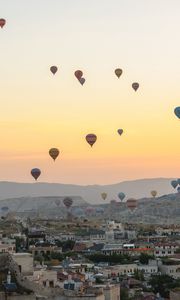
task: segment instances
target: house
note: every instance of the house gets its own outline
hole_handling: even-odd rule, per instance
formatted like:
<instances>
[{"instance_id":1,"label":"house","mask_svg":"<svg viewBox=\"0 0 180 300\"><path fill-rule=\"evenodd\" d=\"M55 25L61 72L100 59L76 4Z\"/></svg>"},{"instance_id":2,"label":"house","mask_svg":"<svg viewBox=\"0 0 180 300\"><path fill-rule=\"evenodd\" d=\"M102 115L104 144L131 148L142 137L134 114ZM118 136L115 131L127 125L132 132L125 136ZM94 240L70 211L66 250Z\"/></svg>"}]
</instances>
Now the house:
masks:
<instances>
[{"instance_id":1,"label":"house","mask_svg":"<svg viewBox=\"0 0 180 300\"><path fill-rule=\"evenodd\" d=\"M141 271L145 274L157 274L158 272L158 261L154 260L149 260L148 264L147 265L141 264L137 266L137 268L140 272Z\"/></svg>"},{"instance_id":2,"label":"house","mask_svg":"<svg viewBox=\"0 0 180 300\"><path fill-rule=\"evenodd\" d=\"M154 254L157 258L158 257L173 256L174 255L176 251L179 247L177 244L173 243L157 243L155 244L154 245Z\"/></svg>"}]
</instances>

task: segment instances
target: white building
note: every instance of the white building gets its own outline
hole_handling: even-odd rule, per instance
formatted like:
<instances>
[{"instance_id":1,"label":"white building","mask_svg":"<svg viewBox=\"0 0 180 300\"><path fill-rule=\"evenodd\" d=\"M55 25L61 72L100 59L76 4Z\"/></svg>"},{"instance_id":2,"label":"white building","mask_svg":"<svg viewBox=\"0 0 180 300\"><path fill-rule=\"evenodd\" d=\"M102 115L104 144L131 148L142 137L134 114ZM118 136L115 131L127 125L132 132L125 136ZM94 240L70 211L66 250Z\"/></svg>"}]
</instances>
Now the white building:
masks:
<instances>
[{"instance_id":1,"label":"white building","mask_svg":"<svg viewBox=\"0 0 180 300\"><path fill-rule=\"evenodd\" d=\"M143 272L145 274L157 274L158 272L158 262L155 260L149 260L149 261L147 265L138 265L137 268L138 270Z\"/></svg>"},{"instance_id":2,"label":"white building","mask_svg":"<svg viewBox=\"0 0 180 300\"><path fill-rule=\"evenodd\" d=\"M161 257L172 256L176 253L174 252L180 247L176 244L170 243L158 243L160 244L155 244L154 247L154 255L157 257Z\"/></svg>"},{"instance_id":3,"label":"white building","mask_svg":"<svg viewBox=\"0 0 180 300\"><path fill-rule=\"evenodd\" d=\"M180 265L176 264L178 265L171 265L163 264L159 266L159 269L162 274L165 274L170 276L174 278L175 279L176 279L180 278Z\"/></svg>"}]
</instances>

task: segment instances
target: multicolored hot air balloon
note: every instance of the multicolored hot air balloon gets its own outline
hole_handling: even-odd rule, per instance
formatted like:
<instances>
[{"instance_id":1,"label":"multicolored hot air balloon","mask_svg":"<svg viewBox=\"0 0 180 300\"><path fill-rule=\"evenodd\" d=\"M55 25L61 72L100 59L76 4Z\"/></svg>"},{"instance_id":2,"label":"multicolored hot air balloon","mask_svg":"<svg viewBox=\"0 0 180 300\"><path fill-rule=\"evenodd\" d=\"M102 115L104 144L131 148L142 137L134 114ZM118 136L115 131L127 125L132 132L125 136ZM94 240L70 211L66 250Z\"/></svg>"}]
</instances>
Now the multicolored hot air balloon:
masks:
<instances>
[{"instance_id":1,"label":"multicolored hot air balloon","mask_svg":"<svg viewBox=\"0 0 180 300\"><path fill-rule=\"evenodd\" d=\"M86 134L86 138L87 144L88 142L91 147L92 147L96 141L97 140L97 136L94 134L88 134L87 136Z\"/></svg>"},{"instance_id":2,"label":"multicolored hot air balloon","mask_svg":"<svg viewBox=\"0 0 180 300\"><path fill-rule=\"evenodd\" d=\"M152 197L154 197L155 198L157 194L157 191L156 190L152 190L151 193Z\"/></svg>"},{"instance_id":3,"label":"multicolored hot air balloon","mask_svg":"<svg viewBox=\"0 0 180 300\"><path fill-rule=\"evenodd\" d=\"M2 18L0 20L0 27L3 28L6 23L6 20Z\"/></svg>"},{"instance_id":4,"label":"multicolored hot air balloon","mask_svg":"<svg viewBox=\"0 0 180 300\"><path fill-rule=\"evenodd\" d=\"M119 79L121 75L122 75L123 71L123 70L119 68L118 68L116 69L115 70L115 74Z\"/></svg>"},{"instance_id":5,"label":"multicolored hot air balloon","mask_svg":"<svg viewBox=\"0 0 180 300\"><path fill-rule=\"evenodd\" d=\"M124 199L126 195L122 192L121 191L118 195L118 197L122 202L123 200Z\"/></svg>"},{"instance_id":6,"label":"multicolored hot air balloon","mask_svg":"<svg viewBox=\"0 0 180 300\"><path fill-rule=\"evenodd\" d=\"M123 133L123 129L118 129L117 131L119 135L122 135Z\"/></svg>"},{"instance_id":7,"label":"multicolored hot air balloon","mask_svg":"<svg viewBox=\"0 0 180 300\"><path fill-rule=\"evenodd\" d=\"M31 170L31 174L36 181L41 174L41 170L38 168L34 168Z\"/></svg>"},{"instance_id":8,"label":"multicolored hot air balloon","mask_svg":"<svg viewBox=\"0 0 180 300\"><path fill-rule=\"evenodd\" d=\"M57 66L51 66L50 68L50 72L51 71L54 76L58 70Z\"/></svg>"},{"instance_id":9,"label":"multicolored hot air balloon","mask_svg":"<svg viewBox=\"0 0 180 300\"><path fill-rule=\"evenodd\" d=\"M139 87L139 83L135 82L132 84L132 88L136 91L137 91Z\"/></svg>"},{"instance_id":10,"label":"multicolored hot air balloon","mask_svg":"<svg viewBox=\"0 0 180 300\"><path fill-rule=\"evenodd\" d=\"M106 200L107 196L107 193L103 192L102 194L101 192L101 196L103 200Z\"/></svg>"},{"instance_id":11,"label":"multicolored hot air balloon","mask_svg":"<svg viewBox=\"0 0 180 300\"><path fill-rule=\"evenodd\" d=\"M177 106L174 110L175 115L180 119L180 105L178 108Z\"/></svg>"},{"instance_id":12,"label":"multicolored hot air balloon","mask_svg":"<svg viewBox=\"0 0 180 300\"><path fill-rule=\"evenodd\" d=\"M81 77L82 79L83 73L81 70L77 70L77 72L76 70L74 74L76 78L80 81Z\"/></svg>"},{"instance_id":13,"label":"multicolored hot air balloon","mask_svg":"<svg viewBox=\"0 0 180 300\"><path fill-rule=\"evenodd\" d=\"M56 148L51 148L49 151L49 155L53 158L54 162L59 155L59 150Z\"/></svg>"},{"instance_id":14,"label":"multicolored hot air balloon","mask_svg":"<svg viewBox=\"0 0 180 300\"><path fill-rule=\"evenodd\" d=\"M67 197L65 198L64 198L63 202L67 209L68 209L72 206L73 202L72 198L68 197Z\"/></svg>"},{"instance_id":15,"label":"multicolored hot air balloon","mask_svg":"<svg viewBox=\"0 0 180 300\"><path fill-rule=\"evenodd\" d=\"M178 182L176 180L172 180L171 183L171 184L174 189L178 186Z\"/></svg>"},{"instance_id":16,"label":"multicolored hot air balloon","mask_svg":"<svg viewBox=\"0 0 180 300\"><path fill-rule=\"evenodd\" d=\"M131 199L128 199L126 203L127 203L127 207L132 211L134 211L137 207L137 200L133 198L129 198Z\"/></svg>"}]
</instances>

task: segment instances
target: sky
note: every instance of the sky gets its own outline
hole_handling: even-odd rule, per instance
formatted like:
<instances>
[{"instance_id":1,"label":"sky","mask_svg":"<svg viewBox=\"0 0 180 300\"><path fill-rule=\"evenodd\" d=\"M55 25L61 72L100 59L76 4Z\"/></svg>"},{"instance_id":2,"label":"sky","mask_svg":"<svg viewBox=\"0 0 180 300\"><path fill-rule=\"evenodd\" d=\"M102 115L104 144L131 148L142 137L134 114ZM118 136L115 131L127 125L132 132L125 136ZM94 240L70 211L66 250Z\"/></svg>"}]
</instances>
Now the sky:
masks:
<instances>
[{"instance_id":1,"label":"sky","mask_svg":"<svg viewBox=\"0 0 180 300\"><path fill-rule=\"evenodd\" d=\"M34 182L29 171L35 167L41 168L42 174L38 181L83 184L106 184L141 178L164 177L179 177L180 157L179 120L174 114L174 108L180 105L180 39L179 35L180 25L180 0L153 0L149 1L139 0L33 0L0 0L0 18L5 18L7 22L5 27L0 30L0 97L1 101L0 116L0 180L24 182ZM87 133L95 133L98 141L92 148L84 141ZM51 147L58 147L61 153L54 164L48 153ZM73 74L78 69L83 71L86 82L82 87ZM115 68L123 68L123 73L119 80L114 73ZM131 86L133 82L139 82L141 88L135 93ZM49 69L53 65L58 66L58 71L54 77ZM122 136L117 135L117 128L123 128L124 132Z\"/></svg>"}]
</instances>

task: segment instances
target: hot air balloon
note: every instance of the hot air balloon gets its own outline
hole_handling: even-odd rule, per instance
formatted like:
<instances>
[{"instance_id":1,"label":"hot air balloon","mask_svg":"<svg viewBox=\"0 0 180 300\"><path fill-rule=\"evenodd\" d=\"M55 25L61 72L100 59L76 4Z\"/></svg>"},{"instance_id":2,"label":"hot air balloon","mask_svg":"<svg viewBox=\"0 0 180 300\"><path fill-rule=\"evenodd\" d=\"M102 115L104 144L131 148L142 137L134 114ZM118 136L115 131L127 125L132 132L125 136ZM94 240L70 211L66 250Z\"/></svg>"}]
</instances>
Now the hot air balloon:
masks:
<instances>
[{"instance_id":1,"label":"hot air balloon","mask_svg":"<svg viewBox=\"0 0 180 300\"><path fill-rule=\"evenodd\" d=\"M157 191L153 190L151 192L152 197L154 197L155 198L157 194Z\"/></svg>"},{"instance_id":2,"label":"hot air balloon","mask_svg":"<svg viewBox=\"0 0 180 300\"><path fill-rule=\"evenodd\" d=\"M55 161L59 154L59 150L56 148L52 148L49 150L49 154L53 159Z\"/></svg>"},{"instance_id":3,"label":"hot air balloon","mask_svg":"<svg viewBox=\"0 0 180 300\"><path fill-rule=\"evenodd\" d=\"M38 178L41 174L41 173L40 169L36 168L33 168L31 171L31 175L33 176L36 181Z\"/></svg>"},{"instance_id":4,"label":"hot air balloon","mask_svg":"<svg viewBox=\"0 0 180 300\"><path fill-rule=\"evenodd\" d=\"M0 27L3 28L6 23L6 20L2 18L0 20Z\"/></svg>"},{"instance_id":5,"label":"hot air balloon","mask_svg":"<svg viewBox=\"0 0 180 300\"><path fill-rule=\"evenodd\" d=\"M103 200L106 200L107 196L107 193L103 192L102 194L101 192L101 196Z\"/></svg>"},{"instance_id":6,"label":"hot air balloon","mask_svg":"<svg viewBox=\"0 0 180 300\"><path fill-rule=\"evenodd\" d=\"M135 82L132 84L132 88L136 91L137 91L139 87L139 83Z\"/></svg>"},{"instance_id":7,"label":"hot air balloon","mask_svg":"<svg viewBox=\"0 0 180 300\"><path fill-rule=\"evenodd\" d=\"M84 85L85 81L85 77L84 79L83 77L79 79L79 82L82 84L80 85Z\"/></svg>"},{"instance_id":8,"label":"hot air balloon","mask_svg":"<svg viewBox=\"0 0 180 300\"><path fill-rule=\"evenodd\" d=\"M55 204L59 207L61 202L60 199L56 199L55 202Z\"/></svg>"},{"instance_id":9,"label":"hot air balloon","mask_svg":"<svg viewBox=\"0 0 180 300\"><path fill-rule=\"evenodd\" d=\"M76 78L80 81L81 77L82 79L83 73L81 70L77 70L77 72L76 70L74 74Z\"/></svg>"},{"instance_id":10,"label":"hot air balloon","mask_svg":"<svg viewBox=\"0 0 180 300\"><path fill-rule=\"evenodd\" d=\"M175 115L180 119L180 105L178 108L177 106L174 110Z\"/></svg>"},{"instance_id":11,"label":"hot air balloon","mask_svg":"<svg viewBox=\"0 0 180 300\"><path fill-rule=\"evenodd\" d=\"M6 206L3 206L1 209L1 210L3 213L7 213L9 210L10 209Z\"/></svg>"},{"instance_id":12,"label":"hot air balloon","mask_svg":"<svg viewBox=\"0 0 180 300\"><path fill-rule=\"evenodd\" d=\"M121 74L122 76L123 70L118 68L118 69L115 70L115 73L118 78L120 78Z\"/></svg>"},{"instance_id":13,"label":"hot air balloon","mask_svg":"<svg viewBox=\"0 0 180 300\"><path fill-rule=\"evenodd\" d=\"M87 207L86 210L86 214L89 215L93 214L95 211L96 210L92 207Z\"/></svg>"},{"instance_id":14,"label":"hot air balloon","mask_svg":"<svg viewBox=\"0 0 180 300\"><path fill-rule=\"evenodd\" d=\"M177 181L178 185L180 185L180 178L178 178Z\"/></svg>"},{"instance_id":15,"label":"hot air balloon","mask_svg":"<svg viewBox=\"0 0 180 300\"><path fill-rule=\"evenodd\" d=\"M86 135L86 141L90 144L91 148L96 141L97 140L97 136L94 134L90 134Z\"/></svg>"},{"instance_id":16,"label":"hot air balloon","mask_svg":"<svg viewBox=\"0 0 180 300\"><path fill-rule=\"evenodd\" d=\"M122 135L123 133L123 129L118 129L117 131L119 135Z\"/></svg>"},{"instance_id":17,"label":"hot air balloon","mask_svg":"<svg viewBox=\"0 0 180 300\"><path fill-rule=\"evenodd\" d=\"M172 180L171 183L171 184L174 189L178 186L178 182L176 180Z\"/></svg>"},{"instance_id":18,"label":"hot air balloon","mask_svg":"<svg viewBox=\"0 0 180 300\"><path fill-rule=\"evenodd\" d=\"M67 209L68 209L72 206L73 202L72 198L68 197L67 197L65 198L64 198L63 202Z\"/></svg>"},{"instance_id":19,"label":"hot air balloon","mask_svg":"<svg viewBox=\"0 0 180 300\"><path fill-rule=\"evenodd\" d=\"M177 192L180 193L180 185L177 189Z\"/></svg>"},{"instance_id":20,"label":"hot air balloon","mask_svg":"<svg viewBox=\"0 0 180 300\"><path fill-rule=\"evenodd\" d=\"M131 198L127 200L127 207L132 211L134 211L137 207L137 201L138 200Z\"/></svg>"},{"instance_id":21,"label":"hot air balloon","mask_svg":"<svg viewBox=\"0 0 180 300\"><path fill-rule=\"evenodd\" d=\"M118 197L122 202L125 197L125 194L122 192L121 191L118 195Z\"/></svg>"},{"instance_id":22,"label":"hot air balloon","mask_svg":"<svg viewBox=\"0 0 180 300\"><path fill-rule=\"evenodd\" d=\"M50 70L53 74L54 76L55 74L58 70L57 66L52 66L51 65Z\"/></svg>"}]
</instances>

